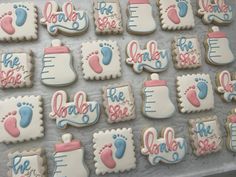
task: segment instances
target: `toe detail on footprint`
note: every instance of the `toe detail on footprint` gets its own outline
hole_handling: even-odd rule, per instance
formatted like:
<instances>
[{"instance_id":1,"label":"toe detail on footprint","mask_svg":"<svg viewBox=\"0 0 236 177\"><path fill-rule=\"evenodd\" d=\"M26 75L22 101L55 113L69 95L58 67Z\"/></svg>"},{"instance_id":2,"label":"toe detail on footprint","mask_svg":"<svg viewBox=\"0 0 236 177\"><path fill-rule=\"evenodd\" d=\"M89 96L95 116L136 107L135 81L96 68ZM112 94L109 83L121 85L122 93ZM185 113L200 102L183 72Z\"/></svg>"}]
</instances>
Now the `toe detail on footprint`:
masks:
<instances>
[{"instance_id":1,"label":"toe detail on footprint","mask_svg":"<svg viewBox=\"0 0 236 177\"><path fill-rule=\"evenodd\" d=\"M27 103L18 103L17 106L19 109L19 113L21 118L20 121L20 125L23 129L24 128L28 127L32 120L33 112L33 106L31 104Z\"/></svg>"},{"instance_id":2,"label":"toe detail on footprint","mask_svg":"<svg viewBox=\"0 0 236 177\"><path fill-rule=\"evenodd\" d=\"M26 6L18 5L20 6L14 5L16 17L17 17L16 21L16 25L19 26L19 27L24 25L26 21L27 17L27 11L29 10Z\"/></svg>"},{"instance_id":3,"label":"toe detail on footprint","mask_svg":"<svg viewBox=\"0 0 236 177\"><path fill-rule=\"evenodd\" d=\"M8 11L10 12L6 13L0 17L0 25L3 31L10 35L14 34L15 33L15 29L12 24L13 19L12 18L12 12Z\"/></svg>"},{"instance_id":4,"label":"toe detail on footprint","mask_svg":"<svg viewBox=\"0 0 236 177\"><path fill-rule=\"evenodd\" d=\"M196 89L196 87L194 86L190 87L185 91L185 94L188 100L193 106L198 107L200 106L200 102L197 96Z\"/></svg>"},{"instance_id":5,"label":"toe detail on footprint","mask_svg":"<svg viewBox=\"0 0 236 177\"><path fill-rule=\"evenodd\" d=\"M101 50L101 52L103 56L102 63L105 65L109 65L112 59L113 52L112 51L113 47L109 44L103 43L105 44L100 44Z\"/></svg>"},{"instance_id":6,"label":"toe detail on footprint","mask_svg":"<svg viewBox=\"0 0 236 177\"><path fill-rule=\"evenodd\" d=\"M114 135L113 138L115 140L114 144L116 148L116 150L115 154L116 158L121 159L123 156L125 152L126 148L126 142L127 138L122 135Z\"/></svg>"},{"instance_id":7,"label":"toe detail on footprint","mask_svg":"<svg viewBox=\"0 0 236 177\"><path fill-rule=\"evenodd\" d=\"M208 91L208 88L207 81L203 79L199 78L200 79L196 79L196 82L198 82L197 85L197 89L198 87L199 91L198 95L199 99L205 99L207 95Z\"/></svg>"},{"instance_id":8,"label":"toe detail on footprint","mask_svg":"<svg viewBox=\"0 0 236 177\"><path fill-rule=\"evenodd\" d=\"M100 155L101 160L106 167L111 169L115 168L116 164L116 163L113 158L113 153L111 148L112 146L110 143L109 145L105 145L100 151L99 153Z\"/></svg>"},{"instance_id":9,"label":"toe detail on footprint","mask_svg":"<svg viewBox=\"0 0 236 177\"><path fill-rule=\"evenodd\" d=\"M185 17L187 15L188 7L186 0L177 0L178 5L177 5L179 9L179 16L181 17Z\"/></svg>"},{"instance_id":10,"label":"toe detail on footprint","mask_svg":"<svg viewBox=\"0 0 236 177\"><path fill-rule=\"evenodd\" d=\"M16 117L16 113L15 111L11 113L10 113L4 117L4 127L5 129L11 136L16 138L17 137L20 135L20 132L17 126L17 121L15 115Z\"/></svg>"}]
</instances>

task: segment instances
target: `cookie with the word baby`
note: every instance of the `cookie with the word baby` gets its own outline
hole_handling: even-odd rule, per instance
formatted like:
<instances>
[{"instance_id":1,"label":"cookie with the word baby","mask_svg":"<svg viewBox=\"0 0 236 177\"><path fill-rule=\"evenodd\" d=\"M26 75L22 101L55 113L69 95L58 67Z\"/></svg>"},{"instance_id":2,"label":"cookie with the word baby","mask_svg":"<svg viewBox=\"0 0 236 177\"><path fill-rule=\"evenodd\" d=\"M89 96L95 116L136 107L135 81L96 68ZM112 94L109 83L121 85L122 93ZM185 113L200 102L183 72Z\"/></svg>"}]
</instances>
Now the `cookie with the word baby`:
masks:
<instances>
[{"instance_id":1,"label":"cookie with the word baby","mask_svg":"<svg viewBox=\"0 0 236 177\"><path fill-rule=\"evenodd\" d=\"M169 56L168 51L159 49L159 47L156 41L152 40L147 43L145 49L141 49L140 46L139 42L135 40L133 40L128 43L126 50L127 55L126 62L127 64L132 66L135 73L141 73L144 69L149 72L161 72L167 69L168 68Z\"/></svg>"},{"instance_id":2,"label":"cookie with the word baby","mask_svg":"<svg viewBox=\"0 0 236 177\"><path fill-rule=\"evenodd\" d=\"M152 6L149 1L150 0L129 0L128 3L127 14L128 12L127 31L134 34L148 34L154 32L156 29L156 22L153 16L153 11Z\"/></svg>"},{"instance_id":3,"label":"cookie with the word baby","mask_svg":"<svg viewBox=\"0 0 236 177\"><path fill-rule=\"evenodd\" d=\"M80 140L72 140L72 134L68 133L67 133L63 135L62 136L62 142L59 143L54 146L54 150L53 159L55 163L55 168L53 173L53 177L88 177L89 175L89 171L84 161L84 149L81 144Z\"/></svg>"},{"instance_id":4,"label":"cookie with the word baby","mask_svg":"<svg viewBox=\"0 0 236 177\"><path fill-rule=\"evenodd\" d=\"M73 100L72 102L68 102L67 94L65 91L61 90L54 93L51 100L51 111L49 115L49 117L56 120L56 124L58 128L64 129L65 128L69 125L76 127L83 127L91 125L96 123L98 120L100 116L100 106L98 102L96 101L87 101L87 97L85 92L81 91L79 91L74 95Z\"/></svg>"},{"instance_id":5,"label":"cookie with the word baby","mask_svg":"<svg viewBox=\"0 0 236 177\"><path fill-rule=\"evenodd\" d=\"M211 24L211 23L219 25L224 25L229 24L232 22L233 18L233 8L232 6L227 4L225 0L198 0L198 9L197 13L202 19L203 23L207 24Z\"/></svg>"},{"instance_id":6,"label":"cookie with the word baby","mask_svg":"<svg viewBox=\"0 0 236 177\"><path fill-rule=\"evenodd\" d=\"M66 35L78 35L85 32L88 29L89 25L89 18L85 10L80 10L82 9L76 10L75 11L74 6L71 1L68 1L63 4L61 10L59 7L57 2L53 0L49 0L51 1L47 1L42 12L43 16L40 21L41 24L46 26L49 33L49 34L53 35L57 35L59 32Z\"/></svg>"},{"instance_id":7,"label":"cookie with the word baby","mask_svg":"<svg viewBox=\"0 0 236 177\"><path fill-rule=\"evenodd\" d=\"M223 70L225 71L218 72L216 75L216 87L217 92L221 95L223 100L227 102L236 101L236 73L234 72L231 73L227 70Z\"/></svg>"},{"instance_id":8,"label":"cookie with the word baby","mask_svg":"<svg viewBox=\"0 0 236 177\"><path fill-rule=\"evenodd\" d=\"M94 134L93 137L95 161L95 165L96 171L95 171L97 175L114 172L115 173L127 171L136 168L136 161L134 149L133 135L132 130L131 128L123 128L121 129L114 129L103 131L98 131L100 132Z\"/></svg>"},{"instance_id":9,"label":"cookie with the word baby","mask_svg":"<svg viewBox=\"0 0 236 177\"><path fill-rule=\"evenodd\" d=\"M219 27L215 26L214 26L210 28L205 40L204 44L206 51L206 60L209 64L218 65L223 65L231 63L235 60L234 56L230 47L230 43L228 37L227 39L226 33L220 31Z\"/></svg>"},{"instance_id":10,"label":"cookie with the word baby","mask_svg":"<svg viewBox=\"0 0 236 177\"><path fill-rule=\"evenodd\" d=\"M179 109L181 113L187 113L204 111L212 109L214 106L214 99L212 85L211 80L209 74L189 74L185 75L179 76L177 78L177 91L178 99L177 97Z\"/></svg>"},{"instance_id":11,"label":"cookie with the word baby","mask_svg":"<svg viewBox=\"0 0 236 177\"><path fill-rule=\"evenodd\" d=\"M118 34L123 32L122 18L121 13L120 4L119 0L93 0L93 7L94 19L95 23L96 33L101 34L112 34L110 33Z\"/></svg>"},{"instance_id":12,"label":"cookie with the word baby","mask_svg":"<svg viewBox=\"0 0 236 177\"><path fill-rule=\"evenodd\" d=\"M183 160L187 151L187 144L184 138L177 138L175 137L175 133L173 128L169 127L162 129L161 133L158 133L157 129L156 129L152 127L145 129L142 136L142 144L141 153L146 156L148 156L148 158L149 162L153 165L155 165L161 162L169 164L174 164L179 162Z\"/></svg>"},{"instance_id":13,"label":"cookie with the word baby","mask_svg":"<svg viewBox=\"0 0 236 177\"><path fill-rule=\"evenodd\" d=\"M33 84L32 78L33 74L32 72L33 68L32 57L32 52L30 51L26 52L20 51L18 52L3 52L1 53L0 64L0 88L10 88L27 87L31 87Z\"/></svg>"},{"instance_id":14,"label":"cookie with the word baby","mask_svg":"<svg viewBox=\"0 0 236 177\"><path fill-rule=\"evenodd\" d=\"M38 15L36 6L31 2L15 2L13 3L1 3L0 6L0 41L17 41L30 40L37 39L38 37L38 30L37 17Z\"/></svg>"},{"instance_id":15,"label":"cookie with the word baby","mask_svg":"<svg viewBox=\"0 0 236 177\"><path fill-rule=\"evenodd\" d=\"M134 119L136 118L135 112L135 108L134 97L131 86L129 83L121 83L123 84L119 84L109 85L103 88L103 104L105 108L106 113L108 117L108 123L112 123Z\"/></svg>"},{"instance_id":16,"label":"cookie with the word baby","mask_svg":"<svg viewBox=\"0 0 236 177\"><path fill-rule=\"evenodd\" d=\"M194 119L190 119L189 122L189 129L190 139L191 145L193 149L193 153L197 156L200 156L205 155L219 151L222 147L222 140L220 127L217 116L209 116L209 117Z\"/></svg>"},{"instance_id":17,"label":"cookie with the word baby","mask_svg":"<svg viewBox=\"0 0 236 177\"><path fill-rule=\"evenodd\" d=\"M47 177L47 172L46 159L45 152L43 149L39 148L35 149L25 150L20 150L12 152L11 151L8 155L9 162L8 163L8 177Z\"/></svg>"},{"instance_id":18,"label":"cookie with the word baby","mask_svg":"<svg viewBox=\"0 0 236 177\"><path fill-rule=\"evenodd\" d=\"M155 73L150 75L150 79L144 82L142 91L143 97L143 104L142 113L146 116L150 118L156 119L163 118L167 118L171 117L174 113L175 111L175 107L170 98L169 87L168 89L166 80L160 80L158 74Z\"/></svg>"},{"instance_id":19,"label":"cookie with the word baby","mask_svg":"<svg viewBox=\"0 0 236 177\"><path fill-rule=\"evenodd\" d=\"M44 49L44 55L42 61L43 64L41 74L41 81L44 85L51 86L66 86L72 84L77 78L76 72L74 71L73 64L73 58L70 50L67 46L63 46L62 42L58 39L54 39L51 43L52 46L48 47Z\"/></svg>"},{"instance_id":20,"label":"cookie with the word baby","mask_svg":"<svg viewBox=\"0 0 236 177\"><path fill-rule=\"evenodd\" d=\"M192 11L191 1L189 0L157 0L157 4L159 7L160 12L160 16L161 26L163 30L173 30L190 29L194 27L195 25L194 20L193 9Z\"/></svg>"},{"instance_id":21,"label":"cookie with the word baby","mask_svg":"<svg viewBox=\"0 0 236 177\"><path fill-rule=\"evenodd\" d=\"M0 109L1 107L0 116L1 120L0 121L0 142L9 143L13 143L27 141L36 139L44 136L44 134L43 119L42 121L43 116L42 111L43 113L42 102L42 97L40 96L36 96L30 95L32 96L25 96L13 97L5 99L0 101Z\"/></svg>"},{"instance_id":22,"label":"cookie with the word baby","mask_svg":"<svg viewBox=\"0 0 236 177\"><path fill-rule=\"evenodd\" d=\"M233 109L229 115L228 114L227 119L225 125L225 126L227 133L226 145L229 150L233 152L236 152L236 109Z\"/></svg>"},{"instance_id":23,"label":"cookie with the word baby","mask_svg":"<svg viewBox=\"0 0 236 177\"><path fill-rule=\"evenodd\" d=\"M184 36L180 35L182 36L177 36L172 43L172 54L174 65L176 69L188 69L200 67L202 65L201 62L201 50L197 35L191 36Z\"/></svg>"},{"instance_id":24,"label":"cookie with the word baby","mask_svg":"<svg viewBox=\"0 0 236 177\"><path fill-rule=\"evenodd\" d=\"M84 79L89 80L99 80L112 79L117 78L121 76L121 61L120 53L117 42L108 40L99 40L97 41L87 42L83 43L81 48L82 56L82 65L83 75Z\"/></svg>"}]
</instances>

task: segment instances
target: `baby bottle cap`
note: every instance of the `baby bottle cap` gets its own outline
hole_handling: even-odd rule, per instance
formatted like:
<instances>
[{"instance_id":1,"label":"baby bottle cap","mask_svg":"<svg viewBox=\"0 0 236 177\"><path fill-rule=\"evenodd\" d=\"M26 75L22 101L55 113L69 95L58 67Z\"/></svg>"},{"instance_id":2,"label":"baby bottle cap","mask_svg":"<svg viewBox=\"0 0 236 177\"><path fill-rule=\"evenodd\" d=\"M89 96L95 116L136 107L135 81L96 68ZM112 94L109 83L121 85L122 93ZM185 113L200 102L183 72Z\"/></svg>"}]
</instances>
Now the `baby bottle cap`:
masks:
<instances>
[{"instance_id":1,"label":"baby bottle cap","mask_svg":"<svg viewBox=\"0 0 236 177\"><path fill-rule=\"evenodd\" d=\"M224 32L221 32L218 26L212 26L210 31L207 36L209 37L207 38L225 38L226 36Z\"/></svg>"},{"instance_id":2,"label":"baby bottle cap","mask_svg":"<svg viewBox=\"0 0 236 177\"><path fill-rule=\"evenodd\" d=\"M212 26L212 30L213 32L220 31L218 26Z\"/></svg>"},{"instance_id":3,"label":"baby bottle cap","mask_svg":"<svg viewBox=\"0 0 236 177\"><path fill-rule=\"evenodd\" d=\"M152 80L148 80L144 82L144 86L147 87L151 87L162 86L166 86L167 84L167 82L165 80L161 80L159 79L159 75L157 73L153 73L153 75L152 73L150 77L151 79Z\"/></svg>"},{"instance_id":4,"label":"baby bottle cap","mask_svg":"<svg viewBox=\"0 0 236 177\"><path fill-rule=\"evenodd\" d=\"M69 48L65 46L63 46L61 40L57 39L53 39L55 40L52 40L51 45L53 46L44 49L44 54L55 54L68 53L70 52Z\"/></svg>"},{"instance_id":5,"label":"baby bottle cap","mask_svg":"<svg viewBox=\"0 0 236 177\"><path fill-rule=\"evenodd\" d=\"M159 74L155 73L154 73L152 74L151 74L150 78L151 76L151 80L159 80Z\"/></svg>"},{"instance_id":6,"label":"baby bottle cap","mask_svg":"<svg viewBox=\"0 0 236 177\"><path fill-rule=\"evenodd\" d=\"M129 4L149 4L149 0L129 0Z\"/></svg>"},{"instance_id":7,"label":"baby bottle cap","mask_svg":"<svg viewBox=\"0 0 236 177\"><path fill-rule=\"evenodd\" d=\"M52 46L56 46L54 47L61 46L62 45L61 41L59 39L56 39L52 40L51 44L52 42Z\"/></svg>"},{"instance_id":8,"label":"baby bottle cap","mask_svg":"<svg viewBox=\"0 0 236 177\"><path fill-rule=\"evenodd\" d=\"M67 133L63 135L62 136L62 141L65 143L67 143L71 142L72 138L72 134L68 133Z\"/></svg>"}]
</instances>

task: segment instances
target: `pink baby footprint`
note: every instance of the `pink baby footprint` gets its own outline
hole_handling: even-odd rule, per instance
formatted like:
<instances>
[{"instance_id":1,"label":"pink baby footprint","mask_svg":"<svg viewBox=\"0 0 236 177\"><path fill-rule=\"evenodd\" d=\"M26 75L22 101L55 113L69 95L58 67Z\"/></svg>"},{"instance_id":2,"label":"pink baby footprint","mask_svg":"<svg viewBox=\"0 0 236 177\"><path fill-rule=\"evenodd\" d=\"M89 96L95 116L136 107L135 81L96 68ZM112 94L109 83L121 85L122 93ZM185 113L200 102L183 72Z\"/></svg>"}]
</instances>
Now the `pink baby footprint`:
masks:
<instances>
[{"instance_id":1,"label":"pink baby footprint","mask_svg":"<svg viewBox=\"0 0 236 177\"><path fill-rule=\"evenodd\" d=\"M185 94L188 100L193 106L198 107L200 106L200 102L197 96L196 89L197 88L193 85L194 86L190 86L185 92Z\"/></svg>"},{"instance_id":2,"label":"pink baby footprint","mask_svg":"<svg viewBox=\"0 0 236 177\"><path fill-rule=\"evenodd\" d=\"M17 137L20 135L20 132L17 126L16 113L16 111L14 111L9 113L3 118L2 122L4 122L4 127L5 129L11 136L16 138Z\"/></svg>"},{"instance_id":3,"label":"pink baby footprint","mask_svg":"<svg viewBox=\"0 0 236 177\"><path fill-rule=\"evenodd\" d=\"M12 12L10 10L8 13L4 13L0 18L0 25L3 31L10 35L14 34L15 33L15 29L12 24L12 20L13 21L11 14L12 16Z\"/></svg>"},{"instance_id":4,"label":"pink baby footprint","mask_svg":"<svg viewBox=\"0 0 236 177\"><path fill-rule=\"evenodd\" d=\"M87 56L87 59L89 63L89 65L94 72L98 73L98 74L103 72L103 69L101 65L100 64L100 59L98 55L98 51L94 51L96 52L93 52Z\"/></svg>"},{"instance_id":5,"label":"pink baby footprint","mask_svg":"<svg viewBox=\"0 0 236 177\"><path fill-rule=\"evenodd\" d=\"M113 158L113 152L111 148L112 146L112 144L107 144L109 145L106 145L101 149L99 153L100 155L101 160L106 167L110 169L113 169L116 165L116 163Z\"/></svg>"},{"instance_id":6,"label":"pink baby footprint","mask_svg":"<svg viewBox=\"0 0 236 177\"><path fill-rule=\"evenodd\" d=\"M168 18L175 24L179 24L180 23L180 19L177 12L176 7L175 5L170 5L172 6L169 6L166 10Z\"/></svg>"}]
</instances>

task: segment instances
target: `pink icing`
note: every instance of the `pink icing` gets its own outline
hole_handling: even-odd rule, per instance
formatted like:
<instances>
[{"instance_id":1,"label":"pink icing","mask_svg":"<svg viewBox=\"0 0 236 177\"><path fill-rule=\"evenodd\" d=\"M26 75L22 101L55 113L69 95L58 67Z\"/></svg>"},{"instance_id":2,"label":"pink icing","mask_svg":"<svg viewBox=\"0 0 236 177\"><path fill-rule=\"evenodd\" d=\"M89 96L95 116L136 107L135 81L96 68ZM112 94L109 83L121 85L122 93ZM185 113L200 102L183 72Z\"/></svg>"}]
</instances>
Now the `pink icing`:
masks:
<instances>
[{"instance_id":1,"label":"pink icing","mask_svg":"<svg viewBox=\"0 0 236 177\"><path fill-rule=\"evenodd\" d=\"M103 69L101 65L100 64L99 57L96 52L96 55L93 55L88 58L89 65L94 72L98 74L102 73L103 71Z\"/></svg>"},{"instance_id":2,"label":"pink icing","mask_svg":"<svg viewBox=\"0 0 236 177\"><path fill-rule=\"evenodd\" d=\"M226 92L233 92L234 89L232 84L231 77L229 72L226 71L224 72L220 75L220 81L221 85L224 89Z\"/></svg>"},{"instance_id":3,"label":"pink icing","mask_svg":"<svg viewBox=\"0 0 236 177\"><path fill-rule=\"evenodd\" d=\"M149 87L162 86L167 86L167 82L164 80L148 80L150 81L145 81L144 84L145 87Z\"/></svg>"},{"instance_id":4,"label":"pink icing","mask_svg":"<svg viewBox=\"0 0 236 177\"><path fill-rule=\"evenodd\" d=\"M199 0L199 2L198 3L203 7L206 12L212 12L216 11L216 10L215 6L219 7L217 9L217 11L220 11L217 13L221 13L221 12L225 13L227 12L229 7L228 6L225 2L224 0L214 0L214 2L213 4L211 0Z\"/></svg>"},{"instance_id":5,"label":"pink icing","mask_svg":"<svg viewBox=\"0 0 236 177\"><path fill-rule=\"evenodd\" d=\"M149 4L149 0L129 0L129 4Z\"/></svg>"},{"instance_id":6,"label":"pink icing","mask_svg":"<svg viewBox=\"0 0 236 177\"><path fill-rule=\"evenodd\" d=\"M45 48L44 51L45 54L56 54L65 53L69 53L70 52L69 48L68 48L64 46L59 46L57 47L53 47Z\"/></svg>"},{"instance_id":7,"label":"pink icing","mask_svg":"<svg viewBox=\"0 0 236 177\"><path fill-rule=\"evenodd\" d=\"M207 138L203 140L200 140L198 143L199 149L199 153L202 154L206 154L207 152L211 152L216 150L217 148L216 142L211 140L212 139Z\"/></svg>"},{"instance_id":8,"label":"pink icing","mask_svg":"<svg viewBox=\"0 0 236 177\"><path fill-rule=\"evenodd\" d=\"M119 105L109 105L109 118L111 121L115 121L115 120L119 119L123 120L121 119L126 118L129 116L129 109L126 107L125 106L122 110L122 107Z\"/></svg>"},{"instance_id":9,"label":"pink icing","mask_svg":"<svg viewBox=\"0 0 236 177\"><path fill-rule=\"evenodd\" d=\"M13 21L11 14L12 16L12 12L8 12L8 14L9 16L2 17L0 24L1 28L8 34L11 35L15 33L15 29L12 24L12 19Z\"/></svg>"},{"instance_id":10,"label":"pink icing","mask_svg":"<svg viewBox=\"0 0 236 177\"><path fill-rule=\"evenodd\" d=\"M210 32L212 33L208 33L207 37L208 35L208 38L226 38L226 34L223 32Z\"/></svg>"},{"instance_id":11,"label":"pink icing","mask_svg":"<svg viewBox=\"0 0 236 177\"><path fill-rule=\"evenodd\" d=\"M231 123L236 123L236 114L232 114L234 115L230 115L228 118Z\"/></svg>"},{"instance_id":12,"label":"pink icing","mask_svg":"<svg viewBox=\"0 0 236 177\"><path fill-rule=\"evenodd\" d=\"M55 145L55 151L58 152L63 152L72 151L78 149L82 148L81 147L81 144L79 140L75 140L68 143L58 144Z\"/></svg>"},{"instance_id":13,"label":"pink icing","mask_svg":"<svg viewBox=\"0 0 236 177\"><path fill-rule=\"evenodd\" d=\"M20 132L17 126L17 122L16 118L12 116L13 117L10 117L6 118L5 122L4 123L4 127L5 129L11 136L16 138L17 137L20 135Z\"/></svg>"},{"instance_id":14,"label":"pink icing","mask_svg":"<svg viewBox=\"0 0 236 177\"><path fill-rule=\"evenodd\" d=\"M168 18L175 24L179 24L180 23L180 19L178 15L176 10L176 6L174 5L172 6L170 6L167 13Z\"/></svg>"},{"instance_id":15,"label":"pink icing","mask_svg":"<svg viewBox=\"0 0 236 177\"><path fill-rule=\"evenodd\" d=\"M190 89L186 92L186 96L188 100L193 106L198 107L200 106L200 102L197 96L196 89L195 91L195 86L192 86L194 87L190 87L192 88Z\"/></svg>"},{"instance_id":16,"label":"pink icing","mask_svg":"<svg viewBox=\"0 0 236 177\"><path fill-rule=\"evenodd\" d=\"M113 153L111 149L111 144L106 146L105 145L104 149L102 149L100 153L100 157L103 163L106 167L111 169L115 168L116 164L116 163L113 158Z\"/></svg>"},{"instance_id":17,"label":"pink icing","mask_svg":"<svg viewBox=\"0 0 236 177\"><path fill-rule=\"evenodd\" d=\"M14 69L11 69L6 72L4 71L0 71L0 86L5 87L6 87L10 85L17 86L15 85L20 85L22 83L22 79L23 79L21 74L16 71L18 70Z\"/></svg>"}]
</instances>

